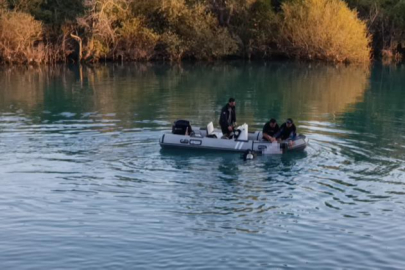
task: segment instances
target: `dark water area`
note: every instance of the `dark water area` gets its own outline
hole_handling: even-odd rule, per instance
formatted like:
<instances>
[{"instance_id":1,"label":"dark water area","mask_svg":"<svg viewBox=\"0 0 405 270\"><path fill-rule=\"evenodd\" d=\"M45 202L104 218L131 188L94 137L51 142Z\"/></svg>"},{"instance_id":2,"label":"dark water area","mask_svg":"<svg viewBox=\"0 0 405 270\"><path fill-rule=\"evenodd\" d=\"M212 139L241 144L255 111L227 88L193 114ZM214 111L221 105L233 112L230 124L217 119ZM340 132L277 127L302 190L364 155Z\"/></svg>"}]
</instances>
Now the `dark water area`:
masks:
<instances>
[{"instance_id":1,"label":"dark water area","mask_svg":"<svg viewBox=\"0 0 405 270\"><path fill-rule=\"evenodd\" d=\"M111 65L91 67L63 66L40 68L2 67L0 74L0 269L6 269L355 269L405 269L405 237L405 66L375 66L369 68L281 62L265 63L237 63L175 66L151 64ZM194 126L205 126L212 120L216 126L220 109L231 95L237 99L237 124L249 123L249 130L260 129L270 117L277 118L281 122L288 117L294 118L299 131L308 137L309 145L304 152L277 156L261 156L247 163L234 153L161 150L157 140L178 119L189 119Z\"/></svg>"}]
</instances>

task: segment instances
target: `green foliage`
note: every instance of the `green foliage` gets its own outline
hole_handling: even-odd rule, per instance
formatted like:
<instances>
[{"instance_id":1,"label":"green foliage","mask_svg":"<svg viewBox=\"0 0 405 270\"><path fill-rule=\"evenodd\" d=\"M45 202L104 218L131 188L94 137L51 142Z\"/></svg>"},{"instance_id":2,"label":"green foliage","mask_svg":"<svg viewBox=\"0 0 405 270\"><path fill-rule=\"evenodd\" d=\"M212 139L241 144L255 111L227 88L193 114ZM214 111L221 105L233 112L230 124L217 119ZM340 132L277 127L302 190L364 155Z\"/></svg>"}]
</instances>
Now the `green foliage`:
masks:
<instances>
[{"instance_id":1,"label":"green foliage","mask_svg":"<svg viewBox=\"0 0 405 270\"><path fill-rule=\"evenodd\" d=\"M381 54L386 57L387 56L393 60L399 60L405 53L401 47L403 47L405 42L405 1L401 0L347 0L348 4L359 11L360 16L367 21L369 30L373 36L373 47L375 56Z\"/></svg>"},{"instance_id":2,"label":"green foliage","mask_svg":"<svg viewBox=\"0 0 405 270\"><path fill-rule=\"evenodd\" d=\"M9 8L16 11L28 13L31 13L38 9L44 0L5 0L7 3Z\"/></svg>"},{"instance_id":3,"label":"green foliage","mask_svg":"<svg viewBox=\"0 0 405 270\"><path fill-rule=\"evenodd\" d=\"M165 32L165 33L161 35L161 39L160 40L163 45L164 45L166 54L168 54L170 60L173 61L179 61L183 58L185 53L189 51L189 47L185 41L175 33L169 32Z\"/></svg>"},{"instance_id":4,"label":"green foliage","mask_svg":"<svg viewBox=\"0 0 405 270\"><path fill-rule=\"evenodd\" d=\"M35 10L33 14L35 18L42 21L46 24L54 27L59 28L66 22L74 22L78 16L82 15L84 11L84 6L82 0L68 0L70 1L62 0L42 0L42 2L39 6L39 8Z\"/></svg>"},{"instance_id":5,"label":"green foliage","mask_svg":"<svg viewBox=\"0 0 405 270\"><path fill-rule=\"evenodd\" d=\"M367 33L366 24L358 19L356 12L350 10L345 3L339 0L293 0L282 5L283 15L281 33L279 41L284 51L291 56L300 58L322 60L337 62L368 62L370 59L370 47L369 49L370 38Z\"/></svg>"},{"instance_id":6,"label":"green foliage","mask_svg":"<svg viewBox=\"0 0 405 270\"><path fill-rule=\"evenodd\" d=\"M180 57L186 56L201 60L209 60L221 58L235 53L237 49L236 41L231 36L227 29L219 26L218 21L213 14L208 11L204 5L200 4L187 5L184 0L169 0L162 2L160 11L161 11L167 23L165 30L168 34L163 36L162 41L166 47L166 51L171 59L177 59Z\"/></svg>"},{"instance_id":7,"label":"green foliage","mask_svg":"<svg viewBox=\"0 0 405 270\"><path fill-rule=\"evenodd\" d=\"M54 26L61 26L64 22L69 21L73 21L80 15L84 12L84 0L18 0L2 0L5 2L7 1L9 8L17 11L29 13L39 20L46 24Z\"/></svg>"},{"instance_id":8,"label":"green foliage","mask_svg":"<svg viewBox=\"0 0 405 270\"><path fill-rule=\"evenodd\" d=\"M158 41L159 36L150 29L146 27L141 19L137 18L132 18L122 22L122 26L117 30L118 37L117 44L117 50L120 55L123 59L132 60L149 60L153 56L155 47Z\"/></svg>"},{"instance_id":9,"label":"green foliage","mask_svg":"<svg viewBox=\"0 0 405 270\"><path fill-rule=\"evenodd\" d=\"M277 18L273 11L273 8L269 2L264 0L254 0L256 1L247 2L243 5L236 6L233 10L233 18L229 24L230 31L239 38L239 47L241 54L249 58L260 55L264 57L271 53L270 51L271 45L275 40L278 31Z\"/></svg>"}]
</instances>

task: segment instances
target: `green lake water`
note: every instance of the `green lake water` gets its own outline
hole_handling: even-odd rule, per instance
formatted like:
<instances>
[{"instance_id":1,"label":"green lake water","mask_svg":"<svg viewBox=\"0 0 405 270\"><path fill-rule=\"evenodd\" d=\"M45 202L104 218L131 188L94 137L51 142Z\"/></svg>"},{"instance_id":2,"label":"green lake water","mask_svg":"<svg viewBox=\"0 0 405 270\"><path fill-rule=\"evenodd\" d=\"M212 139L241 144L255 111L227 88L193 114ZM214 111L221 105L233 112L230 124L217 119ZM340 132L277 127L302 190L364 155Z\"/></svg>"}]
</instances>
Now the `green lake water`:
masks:
<instances>
[{"instance_id":1,"label":"green lake water","mask_svg":"<svg viewBox=\"0 0 405 270\"><path fill-rule=\"evenodd\" d=\"M282 62L260 63L237 63L172 66L160 64L135 64L88 67L68 66L44 67L1 67L0 76L0 269L6 269L359 269L405 269L405 113L405 67L375 65L370 68ZM217 126L220 109L231 96L236 98L237 124L248 123L250 131L260 129L272 116L282 122L288 117L294 118L298 131L309 138L309 145L304 152L275 156L261 156L247 163L234 153L161 150L157 140L178 119L189 119L193 126L206 126L211 120Z\"/></svg>"}]
</instances>

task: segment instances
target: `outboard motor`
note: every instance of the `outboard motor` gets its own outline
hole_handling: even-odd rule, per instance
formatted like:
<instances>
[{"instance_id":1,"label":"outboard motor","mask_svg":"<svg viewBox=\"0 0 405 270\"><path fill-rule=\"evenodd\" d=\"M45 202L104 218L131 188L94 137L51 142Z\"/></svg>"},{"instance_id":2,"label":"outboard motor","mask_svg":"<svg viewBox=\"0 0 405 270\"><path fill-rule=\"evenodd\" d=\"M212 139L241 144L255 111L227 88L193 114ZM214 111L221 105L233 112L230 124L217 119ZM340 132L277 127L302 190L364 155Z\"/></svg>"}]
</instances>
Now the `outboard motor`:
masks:
<instances>
[{"instance_id":1,"label":"outboard motor","mask_svg":"<svg viewBox=\"0 0 405 270\"><path fill-rule=\"evenodd\" d=\"M175 121L173 126L172 127L172 132L173 134L182 135L188 135L192 133L192 129L189 121L185 120L179 120Z\"/></svg>"}]
</instances>

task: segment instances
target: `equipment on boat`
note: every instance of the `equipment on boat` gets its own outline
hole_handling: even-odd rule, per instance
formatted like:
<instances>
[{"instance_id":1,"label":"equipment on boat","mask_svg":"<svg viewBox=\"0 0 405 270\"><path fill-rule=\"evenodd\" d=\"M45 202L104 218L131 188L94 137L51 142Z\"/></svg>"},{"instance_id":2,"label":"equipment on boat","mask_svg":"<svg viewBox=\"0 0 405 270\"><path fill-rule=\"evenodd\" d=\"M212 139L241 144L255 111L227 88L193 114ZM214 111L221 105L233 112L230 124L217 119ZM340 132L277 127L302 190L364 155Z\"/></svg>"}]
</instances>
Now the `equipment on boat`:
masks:
<instances>
[{"instance_id":1,"label":"equipment on boat","mask_svg":"<svg viewBox=\"0 0 405 270\"><path fill-rule=\"evenodd\" d=\"M243 154L242 155L242 159L246 160L244 161L251 160L255 159L257 155L256 152L255 152L252 150L248 150Z\"/></svg>"},{"instance_id":2,"label":"equipment on boat","mask_svg":"<svg viewBox=\"0 0 405 270\"><path fill-rule=\"evenodd\" d=\"M180 148L203 149L242 152L249 150L267 155L280 154L291 151L301 151L305 149L307 145L306 137L303 135L298 135L292 140L280 142L270 142L262 139L262 131L248 132L248 125L244 124L235 130L233 138L224 137L220 130L215 129L212 122L209 123L206 128L196 128L190 133L191 127L190 122L185 120L181 120L175 122L171 133L164 133L158 141L162 148ZM186 135L187 128L189 135Z\"/></svg>"},{"instance_id":3,"label":"equipment on boat","mask_svg":"<svg viewBox=\"0 0 405 270\"><path fill-rule=\"evenodd\" d=\"M175 121L173 126L172 127L172 132L173 134L182 135L188 135L192 133L192 129L189 121L185 120L179 120Z\"/></svg>"}]
</instances>

